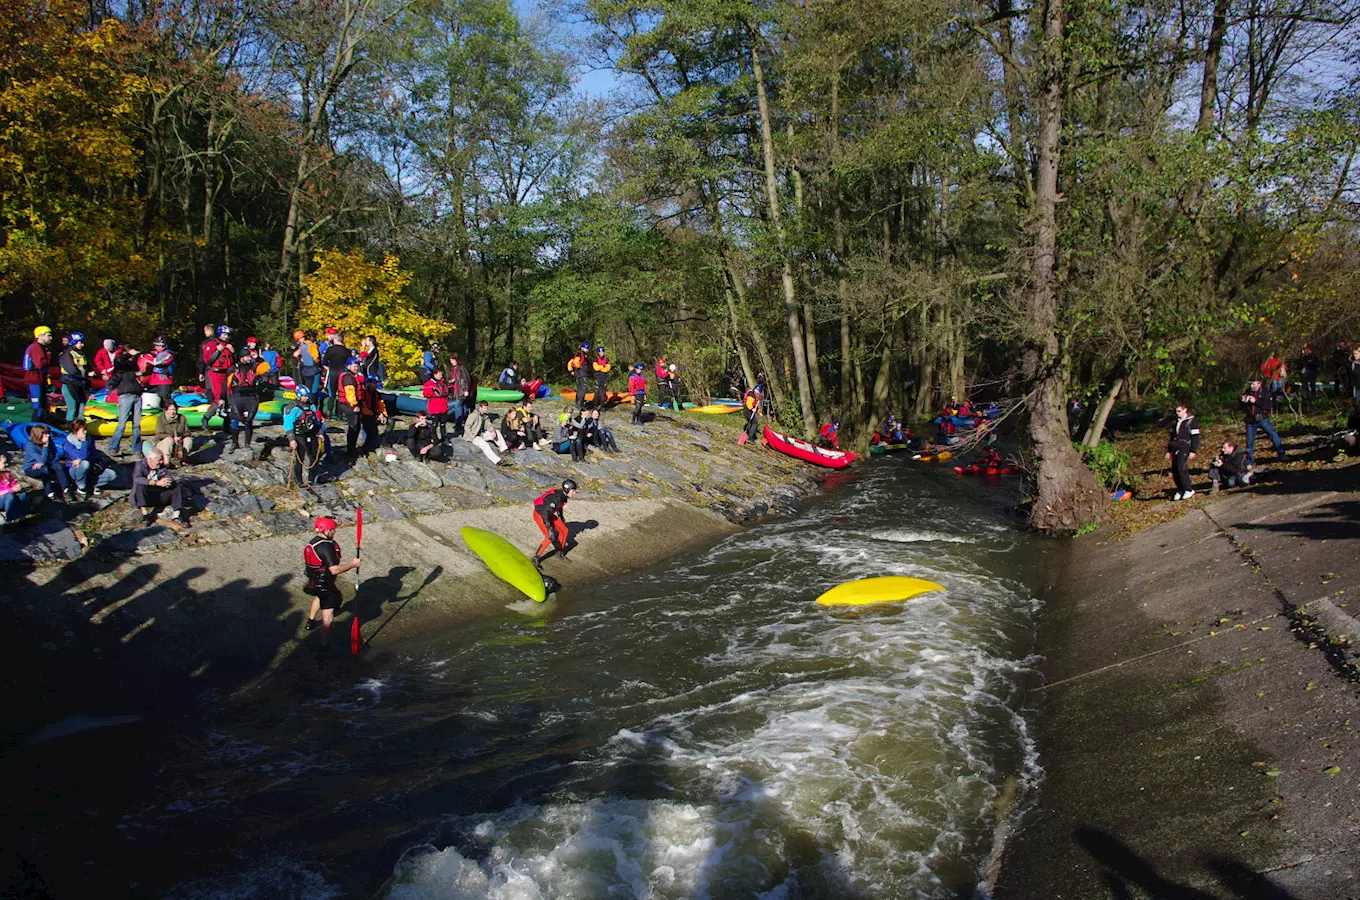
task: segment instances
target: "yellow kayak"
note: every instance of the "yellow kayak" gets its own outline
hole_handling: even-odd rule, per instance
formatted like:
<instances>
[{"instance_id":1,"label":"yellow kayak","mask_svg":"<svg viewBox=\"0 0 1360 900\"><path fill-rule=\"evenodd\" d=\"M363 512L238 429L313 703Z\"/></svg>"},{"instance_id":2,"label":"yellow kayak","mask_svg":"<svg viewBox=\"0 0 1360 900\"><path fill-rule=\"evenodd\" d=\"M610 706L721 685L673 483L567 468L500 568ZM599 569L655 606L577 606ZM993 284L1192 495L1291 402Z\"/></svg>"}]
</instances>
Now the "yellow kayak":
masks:
<instances>
[{"instance_id":1,"label":"yellow kayak","mask_svg":"<svg viewBox=\"0 0 1360 900\"><path fill-rule=\"evenodd\" d=\"M845 583L829 590L817 598L816 602L823 605L840 606L853 606L905 601L930 591L944 590L943 586L927 580L900 576L886 576L862 579Z\"/></svg>"},{"instance_id":2,"label":"yellow kayak","mask_svg":"<svg viewBox=\"0 0 1360 900\"><path fill-rule=\"evenodd\" d=\"M528 558L516 547L500 536L492 532L469 526L461 528L461 536L471 551L478 556L494 575L516 588L540 604L546 600L547 594L543 576Z\"/></svg>"},{"instance_id":3,"label":"yellow kayak","mask_svg":"<svg viewBox=\"0 0 1360 900\"><path fill-rule=\"evenodd\" d=\"M711 404L713 405L699 406L687 410L688 412L708 414L725 414L742 411L742 407L723 404Z\"/></svg>"}]
</instances>

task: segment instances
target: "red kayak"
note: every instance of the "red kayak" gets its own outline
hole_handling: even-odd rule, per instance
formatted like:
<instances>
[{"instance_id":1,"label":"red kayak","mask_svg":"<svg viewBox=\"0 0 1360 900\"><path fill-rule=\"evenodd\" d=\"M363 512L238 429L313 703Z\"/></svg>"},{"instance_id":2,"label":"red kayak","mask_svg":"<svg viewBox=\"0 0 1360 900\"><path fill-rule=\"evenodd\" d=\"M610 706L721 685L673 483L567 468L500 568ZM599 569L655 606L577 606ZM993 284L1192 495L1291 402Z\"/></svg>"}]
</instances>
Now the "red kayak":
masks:
<instances>
[{"instance_id":1,"label":"red kayak","mask_svg":"<svg viewBox=\"0 0 1360 900\"><path fill-rule=\"evenodd\" d=\"M992 466L983 467L978 464L973 464L969 466L955 466L953 470L962 475L982 475L995 476L1024 474L1024 470L1017 466L1010 465L998 467Z\"/></svg>"},{"instance_id":2,"label":"red kayak","mask_svg":"<svg viewBox=\"0 0 1360 900\"><path fill-rule=\"evenodd\" d=\"M0 382L3 386L4 392L17 395L27 396L27 386L25 382L25 374L21 365L0 363ZM49 386L55 392L59 392L61 381L61 370L59 365L54 365L49 368ZM95 377L92 381L92 389L98 389L104 387L104 379ZM57 353L53 357L61 355Z\"/></svg>"},{"instance_id":3,"label":"red kayak","mask_svg":"<svg viewBox=\"0 0 1360 900\"><path fill-rule=\"evenodd\" d=\"M769 426L764 426L764 438L770 447L787 455L828 468L839 469L847 467L857 458L855 453L847 451L831 450L817 447L807 442L790 437L772 430Z\"/></svg>"}]
</instances>

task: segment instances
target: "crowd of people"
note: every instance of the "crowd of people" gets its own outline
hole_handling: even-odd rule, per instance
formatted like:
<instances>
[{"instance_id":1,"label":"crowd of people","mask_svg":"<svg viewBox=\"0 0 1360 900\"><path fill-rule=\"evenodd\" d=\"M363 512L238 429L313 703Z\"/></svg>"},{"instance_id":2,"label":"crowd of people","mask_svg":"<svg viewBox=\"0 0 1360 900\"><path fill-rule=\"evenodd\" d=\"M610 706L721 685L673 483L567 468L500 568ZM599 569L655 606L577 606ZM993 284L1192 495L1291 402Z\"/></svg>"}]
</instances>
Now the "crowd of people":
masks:
<instances>
[{"instance_id":1,"label":"crowd of people","mask_svg":"<svg viewBox=\"0 0 1360 900\"><path fill-rule=\"evenodd\" d=\"M1250 486L1256 474L1256 442L1262 434L1269 439L1277 459L1284 460L1288 453L1271 418L1275 410L1286 404L1295 386L1290 380L1289 364L1277 353L1272 353L1261 366L1238 398L1243 418L1243 441L1228 438L1216 450L1208 469L1211 494L1225 487ZM1187 402L1178 402L1175 408L1176 417L1171 426L1165 457L1170 462L1174 486L1172 501L1185 501L1196 495L1189 466L1198 457L1201 443L1201 429ZM1352 430L1360 423L1360 345L1351 347L1349 342L1339 341L1332 356L1334 395L1350 398ZM1299 368L1302 378L1297 386L1304 402L1315 400L1320 396L1318 378L1322 362L1310 343L1305 343L1299 359Z\"/></svg>"}]
</instances>

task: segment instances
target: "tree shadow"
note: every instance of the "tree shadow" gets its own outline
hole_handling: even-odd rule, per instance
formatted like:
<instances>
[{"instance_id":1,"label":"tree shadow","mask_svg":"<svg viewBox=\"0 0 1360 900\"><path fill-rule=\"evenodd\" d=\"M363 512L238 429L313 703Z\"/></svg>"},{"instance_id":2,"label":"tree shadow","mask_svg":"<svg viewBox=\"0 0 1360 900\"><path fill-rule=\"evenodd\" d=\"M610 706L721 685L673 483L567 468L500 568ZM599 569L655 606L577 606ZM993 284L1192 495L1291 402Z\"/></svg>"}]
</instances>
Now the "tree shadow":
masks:
<instances>
[{"instance_id":1,"label":"tree shadow","mask_svg":"<svg viewBox=\"0 0 1360 900\"><path fill-rule=\"evenodd\" d=\"M1156 900L1218 900L1218 895L1168 878L1162 875L1153 864L1108 832L1091 826L1080 826L1073 833L1076 842L1104 869L1103 880L1112 897L1127 898L1145 895ZM1241 900L1293 900L1292 894L1238 860L1224 857L1212 857L1205 863L1221 885Z\"/></svg>"}]
</instances>

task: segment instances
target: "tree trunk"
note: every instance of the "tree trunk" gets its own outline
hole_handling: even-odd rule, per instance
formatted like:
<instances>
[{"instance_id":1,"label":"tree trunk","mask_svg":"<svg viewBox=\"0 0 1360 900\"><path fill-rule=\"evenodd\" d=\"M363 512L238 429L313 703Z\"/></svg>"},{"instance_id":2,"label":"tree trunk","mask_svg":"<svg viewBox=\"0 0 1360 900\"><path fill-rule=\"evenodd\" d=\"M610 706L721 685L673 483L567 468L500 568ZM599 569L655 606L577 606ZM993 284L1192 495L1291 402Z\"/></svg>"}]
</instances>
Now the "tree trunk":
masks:
<instances>
[{"instance_id":1,"label":"tree trunk","mask_svg":"<svg viewBox=\"0 0 1360 900\"><path fill-rule=\"evenodd\" d=\"M733 342L736 347L746 384L751 385L755 383L756 373L752 365L747 351L740 338L740 318L732 289L728 286L724 291L730 319L730 328Z\"/></svg>"},{"instance_id":2,"label":"tree trunk","mask_svg":"<svg viewBox=\"0 0 1360 900\"><path fill-rule=\"evenodd\" d=\"M1082 445L1093 448L1098 445L1110 413L1114 406L1125 380L1123 375L1116 375L1098 405L1093 418L1084 435L1082 441Z\"/></svg>"},{"instance_id":3,"label":"tree trunk","mask_svg":"<svg viewBox=\"0 0 1360 900\"><path fill-rule=\"evenodd\" d=\"M747 302L744 279L730 250L725 248L723 252L724 265L730 287L735 297L740 316L745 320L762 365L764 377L766 386L776 407L783 405L784 397L782 386L774 360L764 336L756 322L751 318Z\"/></svg>"},{"instance_id":4,"label":"tree trunk","mask_svg":"<svg viewBox=\"0 0 1360 900\"><path fill-rule=\"evenodd\" d=\"M769 108L765 87L764 75L759 53L759 34L752 30L751 58L756 86L765 181L765 192L771 220L775 233L781 265L781 279L800 409L806 435L817 434L816 418L812 402L812 393L804 340L799 320L799 313L791 260L788 253L781 215Z\"/></svg>"},{"instance_id":5,"label":"tree trunk","mask_svg":"<svg viewBox=\"0 0 1360 900\"><path fill-rule=\"evenodd\" d=\"M1036 494L1030 516L1031 527L1050 533L1072 532L1099 518L1108 501L1074 448L1066 424L1065 393L1065 355L1059 333L1057 288L1055 281L1057 234L1056 210L1062 115L1064 0L1047 0L1043 11L1042 90L1039 100L1038 163L1035 182L1034 245L1030 282L1025 293L1025 311L1033 329L1026 355L1034 386L1029 397L1029 432L1036 459Z\"/></svg>"}]
</instances>

